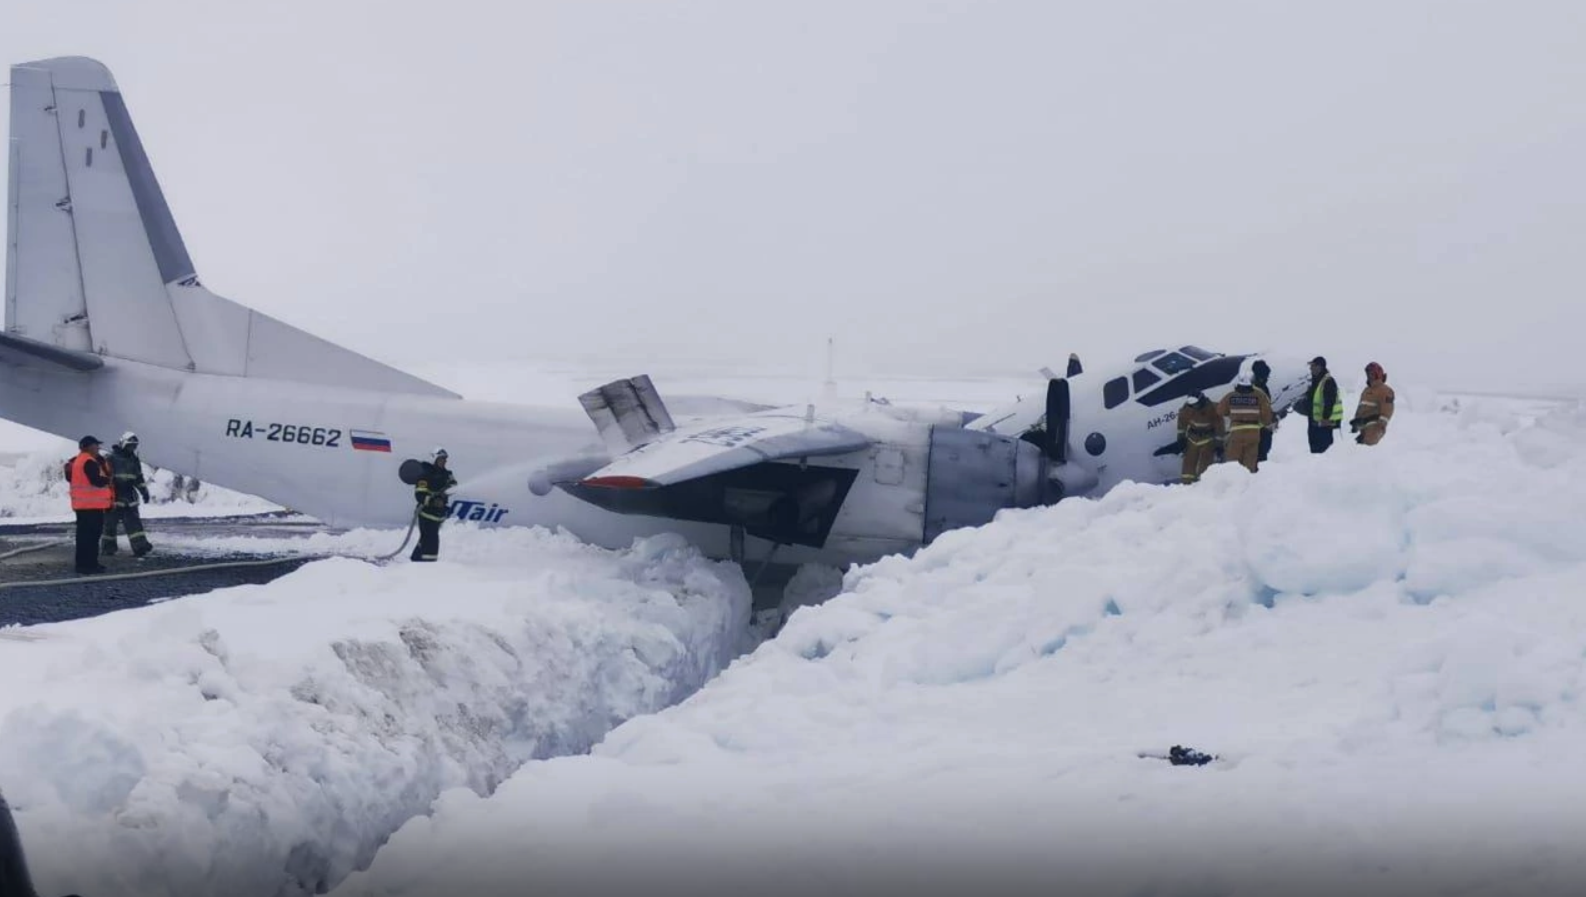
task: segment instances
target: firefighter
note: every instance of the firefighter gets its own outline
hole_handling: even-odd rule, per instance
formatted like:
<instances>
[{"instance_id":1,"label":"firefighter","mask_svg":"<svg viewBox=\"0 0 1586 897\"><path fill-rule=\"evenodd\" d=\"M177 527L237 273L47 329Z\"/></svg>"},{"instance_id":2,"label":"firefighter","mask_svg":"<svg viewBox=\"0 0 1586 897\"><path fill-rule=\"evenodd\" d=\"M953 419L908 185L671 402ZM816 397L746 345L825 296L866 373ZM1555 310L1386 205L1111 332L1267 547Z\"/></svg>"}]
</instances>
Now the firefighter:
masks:
<instances>
[{"instance_id":1,"label":"firefighter","mask_svg":"<svg viewBox=\"0 0 1586 897\"><path fill-rule=\"evenodd\" d=\"M448 455L444 448L437 447L423 465L422 471L415 483L415 496L420 537L410 557L413 562L432 562L438 559L440 528L448 512L448 491L456 485L456 478L447 468Z\"/></svg>"},{"instance_id":2,"label":"firefighter","mask_svg":"<svg viewBox=\"0 0 1586 897\"><path fill-rule=\"evenodd\" d=\"M1270 366L1263 359L1257 359L1251 366L1253 388L1262 393L1267 399L1270 406L1271 398L1269 383L1271 371ZM1277 426L1276 412L1274 410L1274 420L1270 425L1262 428L1259 439L1258 462L1265 462L1268 458L1275 430Z\"/></svg>"},{"instance_id":3,"label":"firefighter","mask_svg":"<svg viewBox=\"0 0 1586 897\"><path fill-rule=\"evenodd\" d=\"M1324 453L1333 445L1334 431L1342 425L1342 407L1336 381L1328 371L1326 359L1320 355L1310 361L1311 384L1305 396L1296 403L1295 409L1305 413L1308 421L1307 430L1311 453Z\"/></svg>"},{"instance_id":4,"label":"firefighter","mask_svg":"<svg viewBox=\"0 0 1586 897\"><path fill-rule=\"evenodd\" d=\"M98 558L98 546L104 529L106 512L114 507L114 485L108 466L99 454L100 442L90 434L79 440L79 453L69 462L67 468L70 502L76 518L76 541L75 564L77 573L86 575L106 572Z\"/></svg>"},{"instance_id":5,"label":"firefighter","mask_svg":"<svg viewBox=\"0 0 1586 897\"><path fill-rule=\"evenodd\" d=\"M1385 435L1386 427L1394 412L1395 394L1393 389L1387 385L1385 371L1379 363L1371 362L1366 366L1367 386L1361 395L1355 416L1350 422L1352 432L1357 432L1356 443L1369 446L1378 444Z\"/></svg>"},{"instance_id":6,"label":"firefighter","mask_svg":"<svg viewBox=\"0 0 1586 897\"><path fill-rule=\"evenodd\" d=\"M137 455L139 440L135 432L127 431L112 448L109 463L114 482L115 498L114 506L107 515L100 548L101 555L113 555L117 553L117 540L118 524L124 526L135 558L141 558L153 549L146 536L139 509L140 499L145 502L150 500L149 491L145 481L141 459Z\"/></svg>"},{"instance_id":7,"label":"firefighter","mask_svg":"<svg viewBox=\"0 0 1586 897\"><path fill-rule=\"evenodd\" d=\"M1214 454L1224 439L1224 422L1222 417L1216 413L1216 406L1200 391L1187 399L1177 415L1179 447L1183 454L1181 473L1181 482L1187 484L1197 482L1212 462Z\"/></svg>"},{"instance_id":8,"label":"firefighter","mask_svg":"<svg viewBox=\"0 0 1586 897\"><path fill-rule=\"evenodd\" d=\"M1216 407L1218 418L1228 417L1229 423L1225 445L1225 457L1238 462L1252 472L1258 471L1260 434L1263 429L1271 425L1273 416L1270 404L1265 394L1253 388L1251 374L1242 372L1236 378L1234 390L1223 397Z\"/></svg>"}]
</instances>

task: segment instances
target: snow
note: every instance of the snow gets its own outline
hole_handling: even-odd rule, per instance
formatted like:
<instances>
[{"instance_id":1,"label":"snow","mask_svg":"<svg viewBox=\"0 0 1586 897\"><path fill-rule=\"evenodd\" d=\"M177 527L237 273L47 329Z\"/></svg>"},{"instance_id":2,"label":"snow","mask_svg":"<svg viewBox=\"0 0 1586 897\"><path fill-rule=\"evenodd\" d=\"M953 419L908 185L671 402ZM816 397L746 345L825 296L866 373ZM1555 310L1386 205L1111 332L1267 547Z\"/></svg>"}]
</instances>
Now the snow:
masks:
<instances>
[{"instance_id":1,"label":"snow","mask_svg":"<svg viewBox=\"0 0 1586 897\"><path fill-rule=\"evenodd\" d=\"M452 788L395 833L370 866L332 891L340 897L453 893L753 893L968 893L1263 894L1578 893L1586 874L1586 783L1577 770L1586 739L1586 538L1586 410L1449 400L1402 389L1399 414L1382 446L1362 448L1345 439L1325 456L1306 453L1302 425L1280 428L1273 459L1256 477L1225 463L1194 487L1124 485L1102 499L1002 514L991 526L949 533L912 559L892 558L847 573L837 598L795 610L784 629L679 705L620 724L588 753L524 765L488 798ZM1209 767L1177 767L1136 755L1183 743L1222 757Z\"/></svg>"},{"instance_id":2,"label":"snow","mask_svg":"<svg viewBox=\"0 0 1586 897\"><path fill-rule=\"evenodd\" d=\"M54 445L0 458L0 521L7 523L64 522L72 520L67 483L62 473L62 464L78 453L75 443L57 439ZM156 470L146 465L144 470L152 501L139 507L142 515L150 519L181 516L228 516L281 510L280 506L255 497L203 483L195 490L176 490L173 473L166 470Z\"/></svg>"},{"instance_id":3,"label":"snow","mask_svg":"<svg viewBox=\"0 0 1586 897\"><path fill-rule=\"evenodd\" d=\"M370 859L387 835L449 788L488 792L528 760L585 750L618 722L674 703L701 685L745 647L750 592L737 567L706 560L675 536L643 540L627 551L609 553L541 529L482 530L467 524L449 528L442 563L377 567L348 557L316 561L265 586L240 587L70 623L0 630L0 723L0 764L40 893L292 895L321 892ZM374 533L341 536L344 545L374 544Z\"/></svg>"},{"instance_id":4,"label":"snow","mask_svg":"<svg viewBox=\"0 0 1586 897\"><path fill-rule=\"evenodd\" d=\"M1578 893L1585 877L1586 783L1576 770L1586 741L1586 538L1586 410L1578 405L1455 397L1399 387L1399 412L1383 445L1308 455L1301 422L1286 422L1260 475L1219 464L1196 487L1123 486L1101 499L1003 514L989 526L949 533L921 553L848 571L803 567L785 589L786 627L756 647L743 574L664 536L610 553L548 531L448 525L442 564L373 566L403 535L385 529L270 537L162 532L161 543L191 554L336 554L279 579L84 620L0 631L0 770L42 895L396 895L534 893L1102 893L1146 895ZM0 516L64 518L64 488L51 477L70 450L34 447L0 473ZM796 402L819 393L812 380L730 382L711 371L652 371L663 393ZM1010 384L896 379L877 391L894 399L972 408L1008 394ZM567 397L629 371L548 370L524 380L507 369L474 371L480 385ZM1138 756L1179 743L1220 755L1210 767L1178 767ZM150 506L195 513L274 507L214 489L203 502Z\"/></svg>"}]
</instances>

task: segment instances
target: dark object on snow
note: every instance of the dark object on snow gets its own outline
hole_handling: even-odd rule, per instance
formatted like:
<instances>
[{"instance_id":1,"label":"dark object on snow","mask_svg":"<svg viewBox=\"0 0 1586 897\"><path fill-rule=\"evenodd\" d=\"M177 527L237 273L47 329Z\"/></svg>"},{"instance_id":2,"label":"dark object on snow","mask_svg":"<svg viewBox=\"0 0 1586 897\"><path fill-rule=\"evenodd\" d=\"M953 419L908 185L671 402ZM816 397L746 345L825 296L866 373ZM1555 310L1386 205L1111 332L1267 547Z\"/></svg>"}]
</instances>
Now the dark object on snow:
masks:
<instances>
[{"instance_id":1,"label":"dark object on snow","mask_svg":"<svg viewBox=\"0 0 1586 897\"><path fill-rule=\"evenodd\" d=\"M0 893L9 897L38 897L29 875L19 836L9 806L0 793Z\"/></svg>"},{"instance_id":2,"label":"dark object on snow","mask_svg":"<svg viewBox=\"0 0 1586 897\"><path fill-rule=\"evenodd\" d=\"M10 809L2 793L0 793L0 897L38 897L28 871L19 835ZM79 897L74 894L66 897Z\"/></svg>"},{"instance_id":3,"label":"dark object on snow","mask_svg":"<svg viewBox=\"0 0 1586 897\"><path fill-rule=\"evenodd\" d=\"M1202 766L1214 761L1215 757L1180 745L1174 745L1169 750L1168 759L1171 765L1179 766L1186 765Z\"/></svg>"}]
</instances>

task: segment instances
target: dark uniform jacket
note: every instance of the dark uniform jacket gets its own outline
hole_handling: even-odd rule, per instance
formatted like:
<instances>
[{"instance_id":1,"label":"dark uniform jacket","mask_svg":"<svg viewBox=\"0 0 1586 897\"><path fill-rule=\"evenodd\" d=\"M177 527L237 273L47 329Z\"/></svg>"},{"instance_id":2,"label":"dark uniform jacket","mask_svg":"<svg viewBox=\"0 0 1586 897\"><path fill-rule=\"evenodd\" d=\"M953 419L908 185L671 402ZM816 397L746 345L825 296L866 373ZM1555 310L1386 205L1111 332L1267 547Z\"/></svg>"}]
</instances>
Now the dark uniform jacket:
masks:
<instances>
[{"instance_id":1,"label":"dark uniform jacket","mask_svg":"<svg viewBox=\"0 0 1586 897\"><path fill-rule=\"evenodd\" d=\"M423 462L423 469L415 484L415 497L420 516L432 520L443 520L446 516L449 497L446 493L458 483L450 470L440 468L429 462Z\"/></svg>"},{"instance_id":2,"label":"dark uniform jacket","mask_svg":"<svg viewBox=\"0 0 1586 897\"><path fill-rule=\"evenodd\" d=\"M146 499L148 493L141 461L134 452L128 450L123 447L118 446L112 448L109 462L114 480L116 504L125 506L138 505L140 492Z\"/></svg>"}]
</instances>

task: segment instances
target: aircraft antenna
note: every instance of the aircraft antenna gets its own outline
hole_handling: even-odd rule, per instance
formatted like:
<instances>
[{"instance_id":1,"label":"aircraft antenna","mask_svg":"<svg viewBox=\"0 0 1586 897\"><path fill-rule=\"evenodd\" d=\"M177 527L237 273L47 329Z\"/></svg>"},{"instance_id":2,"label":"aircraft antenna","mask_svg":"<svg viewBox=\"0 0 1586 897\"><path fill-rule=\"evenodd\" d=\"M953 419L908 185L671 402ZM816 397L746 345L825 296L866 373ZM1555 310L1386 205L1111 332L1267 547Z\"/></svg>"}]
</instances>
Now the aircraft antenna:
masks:
<instances>
[{"instance_id":1,"label":"aircraft antenna","mask_svg":"<svg viewBox=\"0 0 1586 897\"><path fill-rule=\"evenodd\" d=\"M827 340L826 353L826 375L824 383L824 399L836 399L836 382L834 376L834 338L829 336Z\"/></svg>"}]
</instances>

